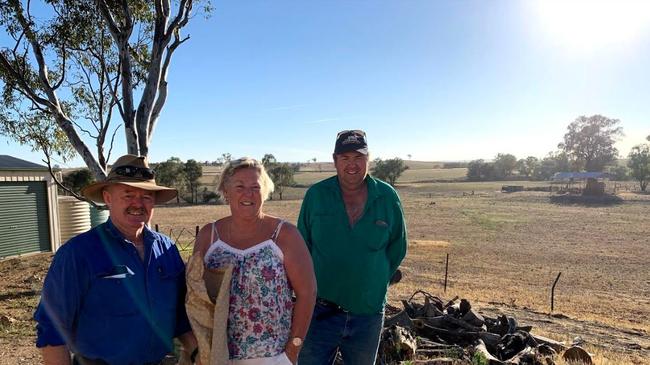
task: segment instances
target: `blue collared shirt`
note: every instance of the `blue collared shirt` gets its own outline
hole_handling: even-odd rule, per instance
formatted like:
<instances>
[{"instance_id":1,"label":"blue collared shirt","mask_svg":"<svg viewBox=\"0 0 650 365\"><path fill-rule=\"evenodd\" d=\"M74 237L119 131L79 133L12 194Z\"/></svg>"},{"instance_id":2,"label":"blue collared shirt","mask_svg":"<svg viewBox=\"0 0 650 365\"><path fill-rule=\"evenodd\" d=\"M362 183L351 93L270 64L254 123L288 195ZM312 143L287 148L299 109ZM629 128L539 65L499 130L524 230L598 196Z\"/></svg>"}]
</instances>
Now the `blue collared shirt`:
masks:
<instances>
[{"instance_id":1,"label":"blue collared shirt","mask_svg":"<svg viewBox=\"0 0 650 365\"><path fill-rule=\"evenodd\" d=\"M73 238L61 247L54 256L44 283L41 300L34 316L37 323L37 347L67 345L71 351L91 359L101 359L111 364L137 364L160 361L165 355L173 350L172 338L191 330L184 306L185 286L184 263L176 247L170 238L145 228L144 233L144 263L134 245L123 237L109 219L106 223Z\"/></svg>"}]
</instances>

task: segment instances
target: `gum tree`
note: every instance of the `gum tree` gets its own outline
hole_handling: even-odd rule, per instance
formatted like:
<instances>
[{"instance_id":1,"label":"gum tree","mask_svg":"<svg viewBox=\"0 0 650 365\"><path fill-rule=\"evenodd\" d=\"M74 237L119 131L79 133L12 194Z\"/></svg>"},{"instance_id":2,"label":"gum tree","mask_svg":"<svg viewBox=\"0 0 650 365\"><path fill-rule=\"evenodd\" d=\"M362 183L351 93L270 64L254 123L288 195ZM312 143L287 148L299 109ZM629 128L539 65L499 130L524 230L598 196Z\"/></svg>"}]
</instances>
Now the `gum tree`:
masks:
<instances>
[{"instance_id":1,"label":"gum tree","mask_svg":"<svg viewBox=\"0 0 650 365\"><path fill-rule=\"evenodd\" d=\"M52 155L66 160L78 153L97 180L104 178L116 134L120 128L124 134L128 153L146 156L162 109L167 99L168 86L167 77L173 54L189 37L180 33L188 23L195 0L116 0L53 0L35 1L5 0L0 3L0 25L6 34L0 47L0 133L45 154L48 166ZM204 3L204 10L209 11L209 3Z\"/></svg>"},{"instance_id":2,"label":"gum tree","mask_svg":"<svg viewBox=\"0 0 650 365\"><path fill-rule=\"evenodd\" d=\"M650 144L641 144L641 145L634 146L628 156L628 166L631 171L630 175L639 182L641 190L645 192L649 181L650 181Z\"/></svg>"},{"instance_id":3,"label":"gum tree","mask_svg":"<svg viewBox=\"0 0 650 365\"><path fill-rule=\"evenodd\" d=\"M591 172L602 172L605 166L615 161L619 152L614 146L616 139L623 135L621 127L617 125L621 122L617 119L611 119L601 115L594 115L589 117L581 116L575 119L567 128L567 132L564 136L564 141L557 146L564 151L573 163L573 170L578 171L584 170Z\"/></svg>"}]
</instances>

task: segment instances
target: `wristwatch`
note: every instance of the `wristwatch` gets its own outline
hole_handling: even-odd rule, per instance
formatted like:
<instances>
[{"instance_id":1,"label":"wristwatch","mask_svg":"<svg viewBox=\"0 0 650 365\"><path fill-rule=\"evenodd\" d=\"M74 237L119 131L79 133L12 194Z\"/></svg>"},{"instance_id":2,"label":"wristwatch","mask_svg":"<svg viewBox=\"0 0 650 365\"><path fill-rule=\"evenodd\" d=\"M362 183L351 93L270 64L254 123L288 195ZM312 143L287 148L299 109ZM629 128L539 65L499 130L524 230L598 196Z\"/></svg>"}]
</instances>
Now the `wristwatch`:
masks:
<instances>
[{"instance_id":1,"label":"wristwatch","mask_svg":"<svg viewBox=\"0 0 650 365\"><path fill-rule=\"evenodd\" d=\"M303 343L303 339L300 337L292 337L290 341L293 346L297 347L301 347Z\"/></svg>"}]
</instances>

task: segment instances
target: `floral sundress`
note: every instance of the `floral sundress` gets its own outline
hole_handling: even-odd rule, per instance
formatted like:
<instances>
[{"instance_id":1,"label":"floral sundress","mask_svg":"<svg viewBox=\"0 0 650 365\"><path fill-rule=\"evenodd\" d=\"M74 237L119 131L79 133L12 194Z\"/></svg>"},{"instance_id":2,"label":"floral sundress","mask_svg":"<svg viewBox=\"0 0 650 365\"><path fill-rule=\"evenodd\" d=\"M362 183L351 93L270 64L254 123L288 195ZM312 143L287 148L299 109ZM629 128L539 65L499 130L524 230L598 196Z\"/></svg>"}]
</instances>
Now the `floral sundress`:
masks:
<instances>
[{"instance_id":1,"label":"floral sundress","mask_svg":"<svg viewBox=\"0 0 650 365\"><path fill-rule=\"evenodd\" d=\"M271 238L244 250L236 249L220 239L214 223L213 224L213 237L216 232L217 240L212 243L206 253L204 260L207 268L219 268L225 265L233 265L230 293L230 304L227 333L230 359L236 360L275 357L283 353L290 334L293 307L292 292L283 263L283 253L275 242L284 221L280 221Z\"/></svg>"}]
</instances>

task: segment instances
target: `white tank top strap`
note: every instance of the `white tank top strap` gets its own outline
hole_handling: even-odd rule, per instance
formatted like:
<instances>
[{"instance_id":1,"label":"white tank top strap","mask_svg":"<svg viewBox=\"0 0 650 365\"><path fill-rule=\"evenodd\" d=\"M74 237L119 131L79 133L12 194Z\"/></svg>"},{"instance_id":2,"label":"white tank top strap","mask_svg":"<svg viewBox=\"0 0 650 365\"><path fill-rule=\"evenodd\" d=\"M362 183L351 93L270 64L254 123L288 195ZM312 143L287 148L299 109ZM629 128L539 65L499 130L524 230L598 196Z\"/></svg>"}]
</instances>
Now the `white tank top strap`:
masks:
<instances>
[{"instance_id":1,"label":"white tank top strap","mask_svg":"<svg viewBox=\"0 0 650 365\"><path fill-rule=\"evenodd\" d=\"M216 237L217 241L219 239L219 235L216 224L218 222L216 221L212 223L211 237L210 242L211 244L215 242L215 240L214 238L216 233Z\"/></svg>"},{"instance_id":2,"label":"white tank top strap","mask_svg":"<svg viewBox=\"0 0 650 365\"><path fill-rule=\"evenodd\" d=\"M280 232L281 228L286 221L284 219L280 219L280 221L277 226L271 237L271 240L275 243Z\"/></svg>"}]
</instances>

